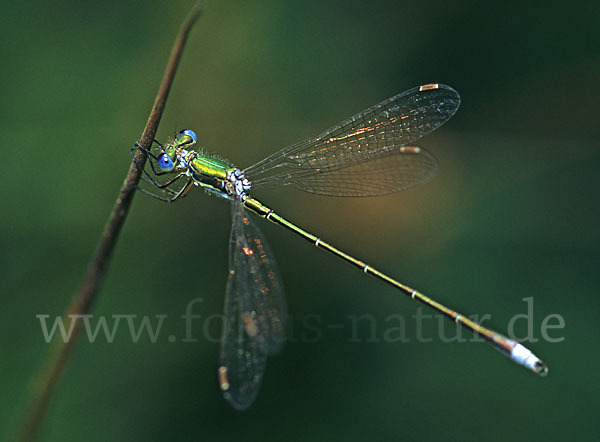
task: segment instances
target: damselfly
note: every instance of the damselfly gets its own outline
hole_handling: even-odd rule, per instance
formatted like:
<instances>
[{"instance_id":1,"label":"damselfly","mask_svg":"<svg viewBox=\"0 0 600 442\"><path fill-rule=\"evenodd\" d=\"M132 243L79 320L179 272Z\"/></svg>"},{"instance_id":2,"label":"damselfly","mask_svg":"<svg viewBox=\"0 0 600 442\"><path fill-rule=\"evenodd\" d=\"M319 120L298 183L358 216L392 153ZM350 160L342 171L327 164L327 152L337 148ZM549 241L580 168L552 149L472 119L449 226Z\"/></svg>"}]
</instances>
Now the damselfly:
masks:
<instances>
[{"instance_id":1,"label":"damselfly","mask_svg":"<svg viewBox=\"0 0 600 442\"><path fill-rule=\"evenodd\" d=\"M235 409L246 409L254 401L262 379L267 357L280 349L285 339L286 325L286 304L275 261L263 235L244 209L279 225L357 267L365 273L387 283L482 337L515 361L541 375L547 374L547 366L523 345L479 324L342 251L286 219L248 193L262 187L291 185L308 192L330 196L374 196L400 191L424 182L432 176L438 166L435 158L425 150L411 144L448 121L460 105L460 96L451 87L440 84L427 84L401 93L351 117L314 138L292 145L245 169L239 169L224 161L191 149L197 142L197 135L189 129L179 132L173 141L165 145L158 143L158 155L136 144L148 154L151 171L143 169L143 179L153 185L155 190L139 189L163 201L172 202L184 197L195 184L232 202L232 224L229 245L229 271L225 299L225 321L218 372L219 384L225 398Z\"/></svg>"}]
</instances>

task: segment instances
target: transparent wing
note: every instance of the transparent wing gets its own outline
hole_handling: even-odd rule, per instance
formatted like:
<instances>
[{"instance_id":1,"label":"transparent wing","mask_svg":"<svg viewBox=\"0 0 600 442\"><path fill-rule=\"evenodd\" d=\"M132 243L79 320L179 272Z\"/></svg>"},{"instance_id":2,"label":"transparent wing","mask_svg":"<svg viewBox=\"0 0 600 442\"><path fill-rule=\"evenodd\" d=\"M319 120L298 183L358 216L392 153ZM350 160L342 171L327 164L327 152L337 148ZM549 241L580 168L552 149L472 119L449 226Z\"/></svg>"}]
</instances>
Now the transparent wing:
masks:
<instances>
[{"instance_id":1,"label":"transparent wing","mask_svg":"<svg viewBox=\"0 0 600 442\"><path fill-rule=\"evenodd\" d=\"M442 125L455 113L460 104L460 98L457 92L450 87L440 84L430 84L408 90L366 110L331 128L315 138L288 147L244 170L245 175L251 180L254 186L267 186L272 183L283 184L294 184L303 189L302 182L306 182L308 176L322 174L334 171L342 167L373 159L378 156L395 151L413 142ZM398 187L405 188L423 181L420 177ZM321 180L326 179L324 174Z\"/></svg>"},{"instance_id":2,"label":"transparent wing","mask_svg":"<svg viewBox=\"0 0 600 442\"><path fill-rule=\"evenodd\" d=\"M229 249L230 268L225 297L225 326L223 339L221 343L219 378L224 397L234 408L242 410L250 406L257 394L265 368L267 356L276 352L283 346L285 340L286 320L286 308L282 285L277 275L276 263L262 234L246 214L241 203L237 201L232 204L232 226Z\"/></svg>"},{"instance_id":3,"label":"transparent wing","mask_svg":"<svg viewBox=\"0 0 600 442\"><path fill-rule=\"evenodd\" d=\"M389 152L384 152L364 161L335 168L330 168L316 172L312 170L291 174L273 179L253 181L252 186L256 188L277 185L292 185L307 192L329 196L349 196L353 197L382 195L400 191L424 182L432 177L437 169L437 162L433 155L420 147L405 147Z\"/></svg>"}]
</instances>

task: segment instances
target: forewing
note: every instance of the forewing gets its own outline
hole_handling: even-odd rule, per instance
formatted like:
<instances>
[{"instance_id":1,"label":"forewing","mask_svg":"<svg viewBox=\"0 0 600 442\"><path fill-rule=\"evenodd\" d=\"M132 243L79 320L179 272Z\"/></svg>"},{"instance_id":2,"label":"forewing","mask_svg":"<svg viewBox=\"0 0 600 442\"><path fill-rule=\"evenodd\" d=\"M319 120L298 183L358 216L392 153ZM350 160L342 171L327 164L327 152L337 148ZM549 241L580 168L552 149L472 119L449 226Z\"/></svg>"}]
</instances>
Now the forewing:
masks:
<instances>
[{"instance_id":1,"label":"forewing","mask_svg":"<svg viewBox=\"0 0 600 442\"><path fill-rule=\"evenodd\" d=\"M413 142L442 125L455 113L460 104L460 98L457 92L450 87L440 84L430 84L408 90L370 108L329 129L317 137L283 149L244 171L255 187L267 186L273 183L293 183L295 178L330 171L338 168L372 159L379 155L397 150Z\"/></svg>"},{"instance_id":2,"label":"forewing","mask_svg":"<svg viewBox=\"0 0 600 442\"><path fill-rule=\"evenodd\" d=\"M254 401L261 382L266 363L266 357L278 351L284 343L286 327L286 308L282 285L278 278L276 265L263 235L246 214L241 203L237 200L232 206L232 226L229 249L230 267L225 299L225 326L220 355L219 379L224 396L235 409L246 409Z\"/></svg>"}]
</instances>

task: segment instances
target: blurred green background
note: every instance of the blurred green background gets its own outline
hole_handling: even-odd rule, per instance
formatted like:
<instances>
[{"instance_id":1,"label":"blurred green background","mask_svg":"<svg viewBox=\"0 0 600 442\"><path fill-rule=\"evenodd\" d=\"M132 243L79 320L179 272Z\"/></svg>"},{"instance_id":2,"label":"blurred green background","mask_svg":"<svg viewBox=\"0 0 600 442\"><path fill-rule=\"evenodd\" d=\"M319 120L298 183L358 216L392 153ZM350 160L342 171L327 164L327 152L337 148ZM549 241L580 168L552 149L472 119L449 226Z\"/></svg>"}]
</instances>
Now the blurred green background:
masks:
<instances>
[{"instance_id":1,"label":"blurred green background","mask_svg":"<svg viewBox=\"0 0 600 442\"><path fill-rule=\"evenodd\" d=\"M205 318L222 313L230 218L229 204L198 191L176 205L166 205L137 194L93 314L98 315L168 315L156 344L144 337L134 344L124 322L112 342L79 340L46 418L40 440L134 441L251 440L599 440L598 302L600 251L598 188L600 165L598 102L600 98L600 7L597 1L550 2L346 1L207 1L205 13L192 32L157 137L165 141L177 129L193 127L205 149L245 167L286 145L314 135L345 118L403 90L428 82L445 82L461 92L462 105L453 120L420 143L437 157L441 167L431 183L401 194L360 200L319 197L286 188L256 195L295 222L466 314L492 314L486 323L504 332L515 314L528 312L525 297L533 297L533 350L550 365L550 376L541 380L481 343L442 343L439 320L424 320L423 335L433 341L417 343L414 315L419 307L394 291L271 224L257 220L277 257L293 321L293 338L280 355L270 358L256 404L244 413L233 411L221 397L216 376L218 344L201 336ZM149 112L177 29L193 3L189 1L43 1L5 4L2 10L0 132L3 159L1 254L2 281L0 438L9 437L26 402L29 383L48 350L36 314L60 315L78 287L130 163L128 149L140 135ZM407 343L381 341L389 315L401 313L406 320ZM361 342L352 342L351 316L372 314L379 342L366 342L371 329L362 321L357 332ZM199 342L183 342L185 306L199 296L193 333ZM566 327L548 331L557 343L545 341L540 332L545 316L560 314ZM316 336L302 325L305 318L319 318L317 340L304 342ZM520 338L527 334L527 323L519 319L514 330ZM215 320L207 326L212 338L219 334ZM451 337L453 324L443 324L446 335ZM328 329L327 324L344 324L342 329Z\"/></svg>"}]
</instances>

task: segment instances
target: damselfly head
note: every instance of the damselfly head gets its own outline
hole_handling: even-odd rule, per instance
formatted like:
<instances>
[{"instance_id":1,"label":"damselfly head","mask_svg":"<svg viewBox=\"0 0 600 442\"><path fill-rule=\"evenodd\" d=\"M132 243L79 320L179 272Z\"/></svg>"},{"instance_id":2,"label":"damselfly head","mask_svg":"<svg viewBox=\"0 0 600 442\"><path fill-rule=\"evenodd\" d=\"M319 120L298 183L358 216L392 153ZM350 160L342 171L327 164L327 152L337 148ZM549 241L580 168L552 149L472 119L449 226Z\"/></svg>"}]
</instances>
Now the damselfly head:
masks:
<instances>
[{"instance_id":1,"label":"damselfly head","mask_svg":"<svg viewBox=\"0 0 600 442\"><path fill-rule=\"evenodd\" d=\"M197 135L192 129L186 129L179 132L171 143L161 147L161 153L158 157L157 162L159 169L163 172L170 172L175 169L182 153L190 149L197 141Z\"/></svg>"}]
</instances>

